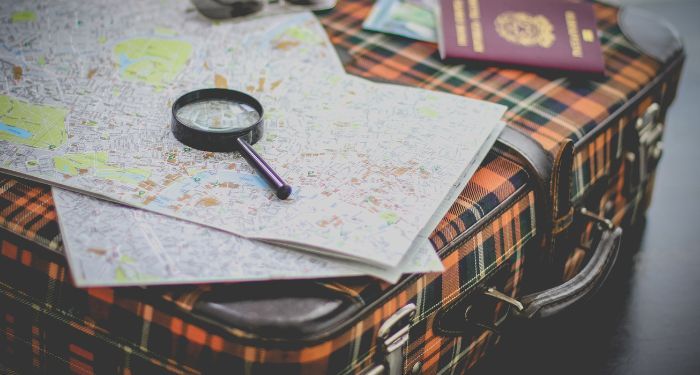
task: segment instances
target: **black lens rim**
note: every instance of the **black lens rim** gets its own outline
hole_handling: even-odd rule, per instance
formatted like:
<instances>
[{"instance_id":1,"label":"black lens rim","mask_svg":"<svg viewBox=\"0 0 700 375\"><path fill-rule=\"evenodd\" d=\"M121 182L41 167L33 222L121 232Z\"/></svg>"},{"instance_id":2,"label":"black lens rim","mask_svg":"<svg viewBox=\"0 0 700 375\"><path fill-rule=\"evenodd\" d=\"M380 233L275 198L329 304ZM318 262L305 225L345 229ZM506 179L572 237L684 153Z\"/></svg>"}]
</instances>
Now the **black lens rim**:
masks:
<instances>
[{"instance_id":1,"label":"black lens rim","mask_svg":"<svg viewBox=\"0 0 700 375\"><path fill-rule=\"evenodd\" d=\"M290 0L278 1L274 3L267 0L240 0L228 3L221 0L191 0L197 11L204 16L211 19L218 20L232 19L249 16L266 11L266 7L277 6L284 8L290 8L297 9L302 8L314 11L324 11L332 9L336 4L337 0Z\"/></svg>"},{"instance_id":2,"label":"black lens rim","mask_svg":"<svg viewBox=\"0 0 700 375\"><path fill-rule=\"evenodd\" d=\"M203 15L212 19L225 19L243 17L261 12L264 8L268 0L252 0L246 1L244 0L231 3L225 3L218 0L191 0L197 10Z\"/></svg>"},{"instance_id":3,"label":"black lens rim","mask_svg":"<svg viewBox=\"0 0 700 375\"><path fill-rule=\"evenodd\" d=\"M188 92L177 99L172 106L171 130L176 139L187 146L204 151L219 152L230 152L238 150L236 139L241 138L252 145L262 138L264 127L264 111L261 103L252 96L243 92L229 89L209 88ZM209 100L224 100L248 105L257 111L259 115L259 120L246 128L223 132L211 132L201 129L195 129L181 122L177 116L177 111L184 106L194 103Z\"/></svg>"}]
</instances>

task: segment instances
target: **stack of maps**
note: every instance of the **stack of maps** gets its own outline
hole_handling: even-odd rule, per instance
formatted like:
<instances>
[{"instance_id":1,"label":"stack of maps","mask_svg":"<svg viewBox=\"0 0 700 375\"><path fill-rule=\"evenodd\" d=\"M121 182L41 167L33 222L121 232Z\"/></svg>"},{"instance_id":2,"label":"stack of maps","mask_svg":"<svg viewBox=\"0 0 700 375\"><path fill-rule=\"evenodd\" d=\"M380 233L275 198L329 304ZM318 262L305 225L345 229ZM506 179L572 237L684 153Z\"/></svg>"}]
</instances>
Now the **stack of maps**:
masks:
<instances>
[{"instance_id":1,"label":"stack of maps","mask_svg":"<svg viewBox=\"0 0 700 375\"><path fill-rule=\"evenodd\" d=\"M14 2L0 5L0 171L52 185L65 253L77 286L125 286L369 275L394 283L405 273L442 271L442 264L427 237L448 210L502 130L503 106L430 91L369 82L346 74L323 28L311 13L296 13L240 22L212 22L192 10L188 0L165 0L157 2L100 0L91 2L59 0ZM192 149L179 143L170 132L172 102L188 91L211 86L246 91L260 100L265 108L265 135L254 147L294 189L289 200L280 201L242 157L234 153L212 153Z\"/></svg>"}]
</instances>

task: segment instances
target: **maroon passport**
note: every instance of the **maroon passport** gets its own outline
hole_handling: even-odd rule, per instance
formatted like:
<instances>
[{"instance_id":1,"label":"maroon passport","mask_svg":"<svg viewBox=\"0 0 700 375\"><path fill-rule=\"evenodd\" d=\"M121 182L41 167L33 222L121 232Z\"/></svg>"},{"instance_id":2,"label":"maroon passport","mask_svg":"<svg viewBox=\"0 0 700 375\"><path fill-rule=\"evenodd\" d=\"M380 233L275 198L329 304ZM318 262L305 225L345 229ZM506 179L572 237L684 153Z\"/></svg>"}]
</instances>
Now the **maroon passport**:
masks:
<instances>
[{"instance_id":1,"label":"maroon passport","mask_svg":"<svg viewBox=\"0 0 700 375\"><path fill-rule=\"evenodd\" d=\"M439 49L442 60L465 60L487 62L599 75L604 72L604 63L591 3L575 3L562 0L439 0L438 29Z\"/></svg>"}]
</instances>

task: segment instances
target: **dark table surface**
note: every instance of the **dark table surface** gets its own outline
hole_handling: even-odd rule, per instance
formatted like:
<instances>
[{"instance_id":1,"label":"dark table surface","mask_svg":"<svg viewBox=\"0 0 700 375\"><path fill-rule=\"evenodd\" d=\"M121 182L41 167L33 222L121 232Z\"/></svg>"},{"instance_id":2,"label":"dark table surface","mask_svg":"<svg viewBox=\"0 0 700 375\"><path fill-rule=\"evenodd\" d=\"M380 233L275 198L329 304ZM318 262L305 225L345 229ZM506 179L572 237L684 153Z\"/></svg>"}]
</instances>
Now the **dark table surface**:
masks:
<instances>
[{"instance_id":1,"label":"dark table surface","mask_svg":"<svg viewBox=\"0 0 700 375\"><path fill-rule=\"evenodd\" d=\"M671 21L683 36L687 58L678 96L669 113L664 141L664 155L660 163L651 207L647 214L646 228L627 231L624 236L623 256L602 291L592 300L567 315L521 329L503 338L502 345L478 369L478 374L501 374L518 372L524 374L700 374L700 65L700 0L649 2L637 5Z\"/></svg>"}]
</instances>

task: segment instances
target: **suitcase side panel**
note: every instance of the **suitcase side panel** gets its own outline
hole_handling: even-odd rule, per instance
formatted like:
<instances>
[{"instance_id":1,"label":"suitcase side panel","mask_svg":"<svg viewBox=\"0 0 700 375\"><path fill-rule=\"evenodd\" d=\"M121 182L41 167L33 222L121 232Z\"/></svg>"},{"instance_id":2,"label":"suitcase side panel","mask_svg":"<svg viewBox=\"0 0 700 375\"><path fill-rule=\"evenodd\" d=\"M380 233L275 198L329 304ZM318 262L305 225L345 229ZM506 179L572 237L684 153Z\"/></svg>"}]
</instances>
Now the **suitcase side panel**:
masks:
<instances>
[{"instance_id":1,"label":"suitcase side panel","mask_svg":"<svg viewBox=\"0 0 700 375\"><path fill-rule=\"evenodd\" d=\"M610 219L615 224L624 228L631 228L641 221L651 201L657 164L661 157L663 133L665 129L665 118L668 110L675 98L684 62L683 53L674 55L655 79L624 106L617 109L613 117L606 122L606 126L600 131L590 134L578 143L574 163L574 175L572 181L571 200L577 204ZM558 255L562 281L566 281L578 273L585 265L590 256L589 246L594 225L590 224L583 230L574 230L574 233L581 233L581 237L574 239L573 248L562 248ZM657 131L656 136L649 138L650 134Z\"/></svg>"},{"instance_id":2,"label":"suitcase side panel","mask_svg":"<svg viewBox=\"0 0 700 375\"><path fill-rule=\"evenodd\" d=\"M601 179L609 177L614 173L614 167L630 152L639 154L639 136L635 128L638 120L644 117L645 113L653 104L658 105L659 111L659 121L663 122L667 111L674 99L681 75L684 59L682 55L670 61L668 65L660 70L660 75L656 77L642 90L622 106L618 107L613 114L600 125L598 131L588 134L576 144L576 151L574 163L574 173L571 192L571 200L575 202L584 198L590 188L596 185ZM650 172L654 169L655 165L649 168Z\"/></svg>"},{"instance_id":3,"label":"suitcase side panel","mask_svg":"<svg viewBox=\"0 0 700 375\"><path fill-rule=\"evenodd\" d=\"M0 258L0 295L11 303L0 305L0 316L12 316L14 326L5 328L5 336L17 337L15 344L22 340L31 343L33 329L55 337L71 326L81 335L91 336L106 343L109 349L89 350L105 346L74 344L89 351L95 362L122 363L128 355L149 358L182 371L216 370L220 368L246 370L262 373L284 369L285 373L354 372L373 364L377 332L380 325L400 307L410 302L416 303L419 309L411 328L412 358L426 358L430 369L436 349L443 358L437 362L443 364L447 347L454 344L454 340L442 340L432 333L432 317L441 306L448 304L478 282L480 278L508 265L515 259L516 272L509 283L514 293L520 280L520 254L524 245L534 234L533 194L524 190L510 207L486 226L477 238L470 238L443 257L447 272L441 275L424 275L372 310L370 314L336 338L302 348L286 349L256 347L253 343L230 339L230 335L189 315L186 311L165 303L147 298L136 288L111 289L107 288L77 289L72 287L63 257L47 255L50 251L2 230L2 250ZM65 342L46 341L44 350L59 356L66 353ZM27 309L38 307L35 321L16 319ZM498 255L492 260L482 258L487 251ZM39 357L36 368L47 368ZM71 355L63 357L69 364ZM474 275L468 280L462 280L468 275ZM435 344L436 337L442 344Z\"/></svg>"}]
</instances>

